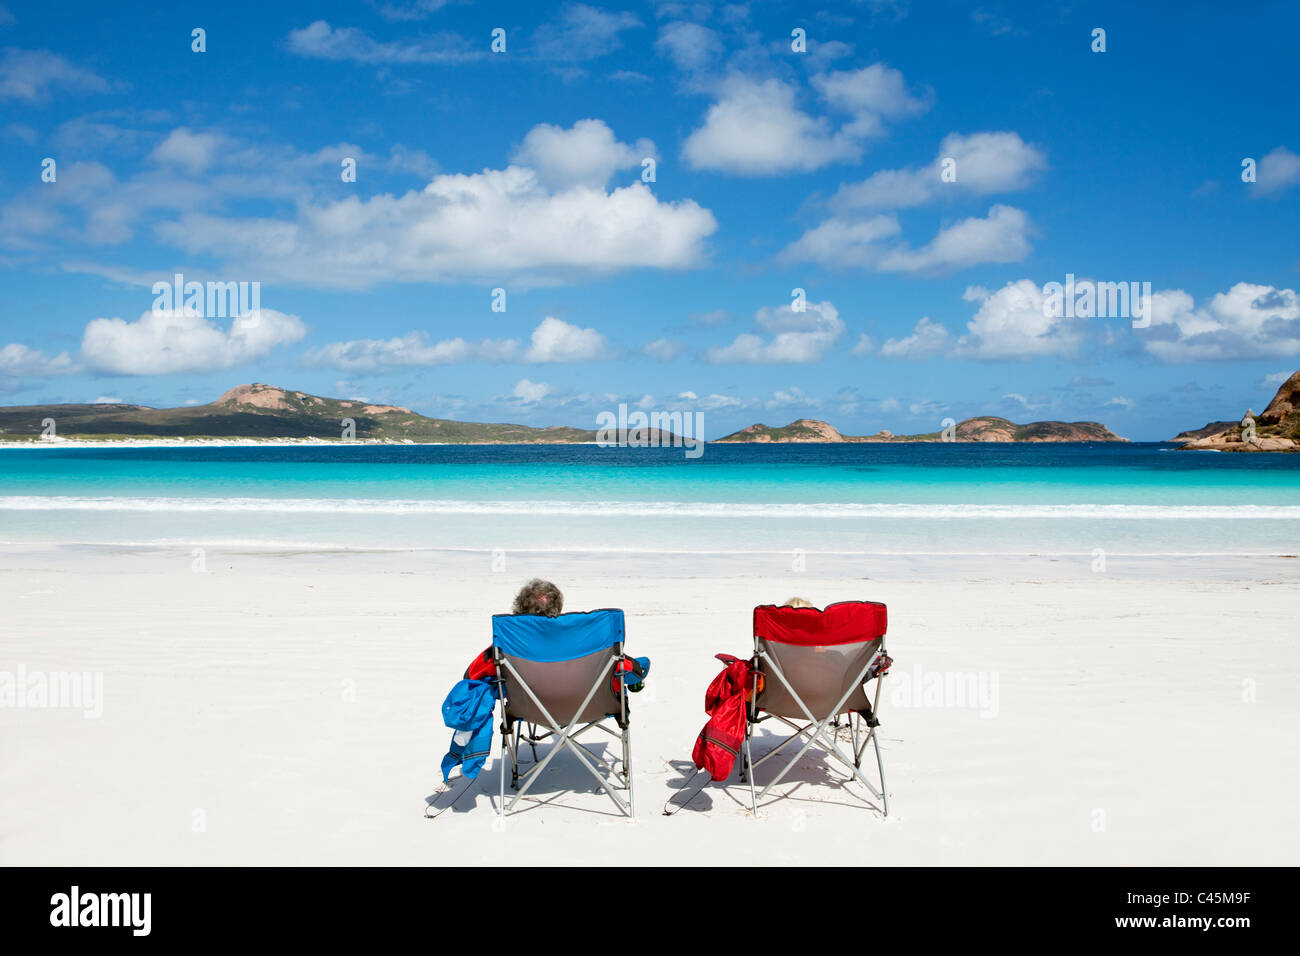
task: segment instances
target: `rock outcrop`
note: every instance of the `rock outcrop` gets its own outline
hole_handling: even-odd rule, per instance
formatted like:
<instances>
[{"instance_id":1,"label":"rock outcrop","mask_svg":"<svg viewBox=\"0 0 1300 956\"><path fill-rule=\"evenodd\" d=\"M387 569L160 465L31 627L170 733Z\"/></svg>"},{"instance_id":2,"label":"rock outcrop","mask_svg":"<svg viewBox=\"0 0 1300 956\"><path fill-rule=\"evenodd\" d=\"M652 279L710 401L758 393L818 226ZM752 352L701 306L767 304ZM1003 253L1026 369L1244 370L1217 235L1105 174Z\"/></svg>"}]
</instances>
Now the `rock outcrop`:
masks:
<instances>
[{"instance_id":1,"label":"rock outcrop","mask_svg":"<svg viewBox=\"0 0 1300 956\"><path fill-rule=\"evenodd\" d=\"M1300 371L1296 371L1282 384L1264 411L1257 416L1249 409L1240 421L1211 423L1202 429L1180 433L1173 441L1182 442L1180 450L1207 450L1233 452L1300 452Z\"/></svg>"},{"instance_id":2,"label":"rock outcrop","mask_svg":"<svg viewBox=\"0 0 1300 956\"><path fill-rule=\"evenodd\" d=\"M952 440L959 442L1062 442L1127 441L1099 423L1046 421L1020 424L993 415L965 419L954 427ZM716 440L722 442L858 443L938 441L945 440L942 432L914 435L897 435L887 430L868 436L845 436L826 422L808 419L801 419L781 428L756 424Z\"/></svg>"}]
</instances>

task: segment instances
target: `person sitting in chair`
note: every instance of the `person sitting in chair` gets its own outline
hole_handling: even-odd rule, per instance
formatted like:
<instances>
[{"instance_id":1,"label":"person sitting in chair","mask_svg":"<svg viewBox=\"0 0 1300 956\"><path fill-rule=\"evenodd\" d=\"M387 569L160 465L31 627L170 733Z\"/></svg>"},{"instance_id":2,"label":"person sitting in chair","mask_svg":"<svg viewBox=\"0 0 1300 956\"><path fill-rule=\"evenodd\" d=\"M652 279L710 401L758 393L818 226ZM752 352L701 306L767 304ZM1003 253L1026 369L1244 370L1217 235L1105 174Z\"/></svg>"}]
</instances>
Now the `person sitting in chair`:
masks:
<instances>
[{"instance_id":1,"label":"person sitting in chair","mask_svg":"<svg viewBox=\"0 0 1300 956\"><path fill-rule=\"evenodd\" d=\"M526 583L515 596L511 613L518 615L533 615L549 617L556 617L562 613L563 605L563 595L556 585L548 581L535 578ZM465 680L485 680L496 676L497 671L491 645L476 656L463 675Z\"/></svg>"}]
</instances>

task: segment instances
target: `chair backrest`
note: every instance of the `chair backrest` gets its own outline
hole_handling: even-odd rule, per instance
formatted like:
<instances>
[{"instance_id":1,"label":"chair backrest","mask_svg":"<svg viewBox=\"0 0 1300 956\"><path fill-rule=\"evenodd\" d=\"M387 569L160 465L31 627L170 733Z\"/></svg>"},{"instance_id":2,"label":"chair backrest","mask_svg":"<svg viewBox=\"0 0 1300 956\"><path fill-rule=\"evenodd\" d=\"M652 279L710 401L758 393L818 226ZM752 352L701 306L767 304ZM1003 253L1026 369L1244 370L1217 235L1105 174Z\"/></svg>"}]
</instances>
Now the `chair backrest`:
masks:
<instances>
[{"instance_id":1,"label":"chair backrest","mask_svg":"<svg viewBox=\"0 0 1300 956\"><path fill-rule=\"evenodd\" d=\"M504 668L507 717L548 726L549 722L528 691L518 685L521 679L561 727L575 720L585 723L619 711L619 699L613 688L614 663L624 641L624 615L620 609L603 609L589 612L562 614L555 617L498 614L493 616L493 645L519 676ZM602 682L584 709L578 711L597 679Z\"/></svg>"},{"instance_id":2,"label":"chair backrest","mask_svg":"<svg viewBox=\"0 0 1300 956\"><path fill-rule=\"evenodd\" d=\"M754 609L755 651L767 653L816 719L863 708L869 703L858 677L882 648L887 625L886 606L875 602L841 602L822 609L765 605ZM764 677L764 688L757 699L759 708L777 716L802 719L807 717L784 683L760 661L759 668ZM858 685L837 710L835 706L856 681Z\"/></svg>"}]
</instances>

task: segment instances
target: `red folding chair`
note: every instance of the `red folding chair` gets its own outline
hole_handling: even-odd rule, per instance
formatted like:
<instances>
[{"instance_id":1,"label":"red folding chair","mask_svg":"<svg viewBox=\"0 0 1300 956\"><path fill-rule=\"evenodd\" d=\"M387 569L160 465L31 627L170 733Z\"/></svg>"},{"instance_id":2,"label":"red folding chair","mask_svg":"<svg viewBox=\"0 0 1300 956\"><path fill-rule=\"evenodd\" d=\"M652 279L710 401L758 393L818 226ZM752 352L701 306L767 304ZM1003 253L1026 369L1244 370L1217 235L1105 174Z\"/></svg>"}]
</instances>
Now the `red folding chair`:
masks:
<instances>
[{"instance_id":1,"label":"red folding chair","mask_svg":"<svg viewBox=\"0 0 1300 956\"><path fill-rule=\"evenodd\" d=\"M888 816L888 800L877 732L881 684L892 661L884 650L887 610L881 603L852 601L833 604L824 609L767 605L754 609L753 689L746 707L746 724L741 773L750 786L752 810L788 773L814 743L844 764L883 806L884 815ZM755 725L774 718L792 729L794 733L755 762L751 742ZM797 739L805 742L791 760L757 792L753 772ZM879 791L861 772L861 759L869 743L874 746L880 778ZM852 745L852 757L843 754L836 739L841 715L847 715ZM874 680L875 686L869 700L867 685Z\"/></svg>"}]
</instances>

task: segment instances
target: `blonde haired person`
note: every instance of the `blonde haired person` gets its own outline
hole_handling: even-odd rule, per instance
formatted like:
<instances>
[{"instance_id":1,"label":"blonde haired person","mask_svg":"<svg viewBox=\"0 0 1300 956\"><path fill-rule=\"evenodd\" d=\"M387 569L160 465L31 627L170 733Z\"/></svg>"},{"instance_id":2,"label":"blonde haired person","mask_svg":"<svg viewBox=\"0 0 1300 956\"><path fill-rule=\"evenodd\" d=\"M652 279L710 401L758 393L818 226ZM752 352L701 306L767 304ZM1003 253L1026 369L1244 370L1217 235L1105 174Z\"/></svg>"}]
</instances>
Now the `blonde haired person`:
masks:
<instances>
[{"instance_id":1,"label":"blonde haired person","mask_svg":"<svg viewBox=\"0 0 1300 956\"><path fill-rule=\"evenodd\" d=\"M781 606L801 608L811 608L815 607L811 602L801 597L790 597Z\"/></svg>"}]
</instances>

